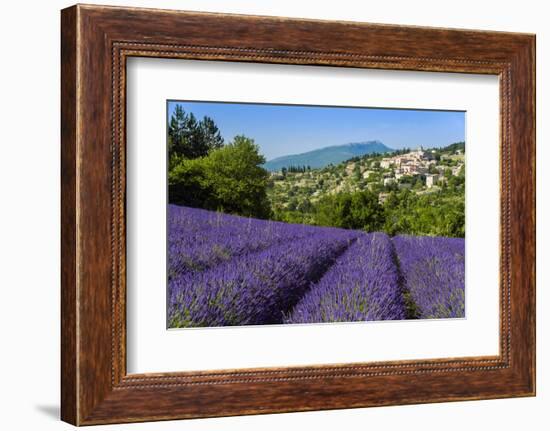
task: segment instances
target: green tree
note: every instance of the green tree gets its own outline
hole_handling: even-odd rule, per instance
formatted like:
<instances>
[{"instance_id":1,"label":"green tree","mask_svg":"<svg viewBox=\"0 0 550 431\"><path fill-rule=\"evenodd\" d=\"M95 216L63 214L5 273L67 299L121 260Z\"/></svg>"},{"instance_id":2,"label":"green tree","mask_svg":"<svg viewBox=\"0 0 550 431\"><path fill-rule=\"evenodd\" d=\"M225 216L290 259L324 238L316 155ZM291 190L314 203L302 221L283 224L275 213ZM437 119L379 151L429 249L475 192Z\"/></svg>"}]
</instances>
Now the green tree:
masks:
<instances>
[{"instance_id":1,"label":"green tree","mask_svg":"<svg viewBox=\"0 0 550 431\"><path fill-rule=\"evenodd\" d=\"M231 143L220 148L212 150L207 156L190 159L180 158L178 163L174 165L169 173L169 202L183 205L259 218L268 218L271 214L270 202L267 198L267 190L269 179L269 173L261 166L265 161L254 141L244 136L237 136Z\"/></svg>"},{"instance_id":2,"label":"green tree","mask_svg":"<svg viewBox=\"0 0 550 431\"><path fill-rule=\"evenodd\" d=\"M175 156L183 154L181 153L185 145L183 141L184 141L184 134L186 126L187 120L187 116L184 111L181 105L177 104L171 117L168 128L168 148L170 159Z\"/></svg>"},{"instance_id":3,"label":"green tree","mask_svg":"<svg viewBox=\"0 0 550 431\"><path fill-rule=\"evenodd\" d=\"M350 228L361 229L369 232L379 230L383 223L383 209L379 204L377 194L367 191L353 193L351 196L351 205L350 214L351 212Z\"/></svg>"},{"instance_id":4,"label":"green tree","mask_svg":"<svg viewBox=\"0 0 550 431\"><path fill-rule=\"evenodd\" d=\"M397 193L390 193L384 204L384 212L385 218L383 230L390 235L404 234L421 235L432 235L454 237L464 237L464 190L453 190L449 188L444 191L422 195L417 195L413 192L404 189Z\"/></svg>"},{"instance_id":5,"label":"green tree","mask_svg":"<svg viewBox=\"0 0 550 431\"><path fill-rule=\"evenodd\" d=\"M296 209L300 212L303 213L307 213L311 211L312 209L312 205L309 199L307 198L306 198L303 200L298 204Z\"/></svg>"},{"instance_id":6,"label":"green tree","mask_svg":"<svg viewBox=\"0 0 550 431\"><path fill-rule=\"evenodd\" d=\"M319 202L316 208L316 213L314 219L316 224L324 226L331 226L352 229L359 229L367 231L375 231L380 229L383 224L383 208L379 205L377 196L373 193L369 191L362 191L353 193L343 193L323 197Z\"/></svg>"},{"instance_id":7,"label":"green tree","mask_svg":"<svg viewBox=\"0 0 550 431\"><path fill-rule=\"evenodd\" d=\"M267 218L270 214L270 206L266 193L269 174L262 166L265 162L265 158L259 153L259 149L253 140L241 135L234 138L233 142L219 149L212 151L205 160L208 184L212 191L212 197L217 209L236 214L261 218Z\"/></svg>"},{"instance_id":8,"label":"green tree","mask_svg":"<svg viewBox=\"0 0 550 431\"><path fill-rule=\"evenodd\" d=\"M219 149L224 145L224 141L218 128L212 118L205 116L199 124L200 132L208 150Z\"/></svg>"},{"instance_id":9,"label":"green tree","mask_svg":"<svg viewBox=\"0 0 550 431\"><path fill-rule=\"evenodd\" d=\"M168 147L170 160L183 158L188 159L193 159L206 156L212 150L221 148L225 143L218 128L215 123L211 118L206 116L200 121L197 120L193 113L186 114L183 108L180 104L176 104L168 126Z\"/></svg>"},{"instance_id":10,"label":"green tree","mask_svg":"<svg viewBox=\"0 0 550 431\"><path fill-rule=\"evenodd\" d=\"M170 169L168 177L169 188L168 192L169 202L182 205L207 209L212 209L212 190L208 178L207 167L202 158L192 160L180 158L176 164Z\"/></svg>"},{"instance_id":11,"label":"green tree","mask_svg":"<svg viewBox=\"0 0 550 431\"><path fill-rule=\"evenodd\" d=\"M183 144L181 148L181 153L185 158L193 159L206 156L210 149L202 131L201 126L192 112L187 116L186 126L183 133Z\"/></svg>"}]
</instances>

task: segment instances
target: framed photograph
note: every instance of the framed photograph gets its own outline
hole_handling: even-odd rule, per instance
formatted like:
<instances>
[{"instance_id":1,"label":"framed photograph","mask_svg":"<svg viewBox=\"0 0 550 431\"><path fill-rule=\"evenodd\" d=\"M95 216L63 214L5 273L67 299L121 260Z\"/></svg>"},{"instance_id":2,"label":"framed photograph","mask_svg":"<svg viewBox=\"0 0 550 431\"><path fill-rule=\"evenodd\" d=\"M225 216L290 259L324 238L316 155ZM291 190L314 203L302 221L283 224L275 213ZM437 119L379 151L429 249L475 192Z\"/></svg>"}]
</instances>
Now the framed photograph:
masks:
<instances>
[{"instance_id":1,"label":"framed photograph","mask_svg":"<svg viewBox=\"0 0 550 431\"><path fill-rule=\"evenodd\" d=\"M61 413L63 421L83 425L529 396L535 395L535 35L523 34L81 5L62 10L62 154L62 352Z\"/></svg>"}]
</instances>

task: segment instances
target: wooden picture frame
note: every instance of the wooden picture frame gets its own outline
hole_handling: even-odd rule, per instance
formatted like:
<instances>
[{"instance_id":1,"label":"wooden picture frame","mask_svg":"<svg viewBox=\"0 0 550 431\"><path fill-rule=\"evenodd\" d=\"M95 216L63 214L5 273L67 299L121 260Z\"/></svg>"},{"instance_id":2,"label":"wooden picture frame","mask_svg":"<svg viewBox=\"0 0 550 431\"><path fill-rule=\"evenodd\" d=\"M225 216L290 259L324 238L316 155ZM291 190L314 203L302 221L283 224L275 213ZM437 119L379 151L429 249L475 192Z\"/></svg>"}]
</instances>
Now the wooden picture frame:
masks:
<instances>
[{"instance_id":1,"label":"wooden picture frame","mask_svg":"<svg viewBox=\"0 0 550 431\"><path fill-rule=\"evenodd\" d=\"M406 404L526 396L535 395L535 36L527 34L384 25L158 10L78 5L62 10L61 43L61 120L62 232L61 419L75 425L82 425ZM500 221L500 355L494 356L256 369L128 375L126 371L125 196L125 64L130 56L309 65L323 65L381 69L470 73L499 75L500 81L501 180Z\"/></svg>"}]
</instances>

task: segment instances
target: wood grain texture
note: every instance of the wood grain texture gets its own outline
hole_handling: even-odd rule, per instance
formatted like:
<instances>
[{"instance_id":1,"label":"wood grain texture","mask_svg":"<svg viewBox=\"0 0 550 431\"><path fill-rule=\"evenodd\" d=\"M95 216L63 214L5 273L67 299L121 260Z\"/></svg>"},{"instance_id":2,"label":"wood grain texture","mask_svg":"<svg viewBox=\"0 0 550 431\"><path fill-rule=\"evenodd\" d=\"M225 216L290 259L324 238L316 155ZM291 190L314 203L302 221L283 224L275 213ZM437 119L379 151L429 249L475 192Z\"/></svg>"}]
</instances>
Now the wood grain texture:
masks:
<instances>
[{"instance_id":1,"label":"wood grain texture","mask_svg":"<svg viewBox=\"0 0 550 431\"><path fill-rule=\"evenodd\" d=\"M76 99L77 29L76 9L72 8L62 14L61 29L61 190L61 254L62 258L61 275L61 311L62 315L61 336L61 416L63 420L72 423L76 423L78 406L77 383L78 366L77 361L77 338L76 255L76 215L77 211L76 200Z\"/></svg>"},{"instance_id":2,"label":"wood grain texture","mask_svg":"<svg viewBox=\"0 0 550 431\"><path fill-rule=\"evenodd\" d=\"M534 35L245 16L80 5L62 10L62 419L76 425L389 405L535 395L535 112L535 39ZM125 140L126 59L131 56L368 68L495 74L500 77L501 133L501 300L500 355L495 357L442 358L429 360L256 369L126 375L125 323L126 271L125 262Z\"/></svg>"}]
</instances>

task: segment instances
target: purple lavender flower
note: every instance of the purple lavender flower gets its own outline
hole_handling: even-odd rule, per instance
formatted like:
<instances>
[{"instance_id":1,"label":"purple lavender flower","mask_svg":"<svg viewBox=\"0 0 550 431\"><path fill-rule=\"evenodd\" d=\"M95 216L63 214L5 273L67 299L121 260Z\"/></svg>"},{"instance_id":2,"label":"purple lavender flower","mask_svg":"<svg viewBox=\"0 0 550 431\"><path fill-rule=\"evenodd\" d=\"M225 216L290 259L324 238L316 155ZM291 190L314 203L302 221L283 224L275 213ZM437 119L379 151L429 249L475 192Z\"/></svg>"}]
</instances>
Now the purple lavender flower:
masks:
<instances>
[{"instance_id":1,"label":"purple lavender flower","mask_svg":"<svg viewBox=\"0 0 550 431\"><path fill-rule=\"evenodd\" d=\"M465 316L465 259L464 239L460 238L397 236L393 240L401 271L404 279L405 289L410 298L416 317L424 319L437 318L457 318Z\"/></svg>"},{"instance_id":2,"label":"purple lavender flower","mask_svg":"<svg viewBox=\"0 0 550 431\"><path fill-rule=\"evenodd\" d=\"M304 240L298 239L268 248L262 251L243 255L204 271L184 273L171 280L168 315L170 327L195 327L282 323L283 314L289 311L303 295L313 281L318 280L326 270L351 243L357 234L349 231L328 228L319 230L318 234L313 235Z\"/></svg>"},{"instance_id":3,"label":"purple lavender flower","mask_svg":"<svg viewBox=\"0 0 550 431\"><path fill-rule=\"evenodd\" d=\"M198 209L168 205L168 318L170 327L193 327L288 323L308 323L377 320L399 320L408 318L464 317L464 239L450 238L399 236L391 240L386 234L293 224L247 218Z\"/></svg>"},{"instance_id":4,"label":"purple lavender flower","mask_svg":"<svg viewBox=\"0 0 550 431\"><path fill-rule=\"evenodd\" d=\"M168 276L170 280L180 274L191 271L201 271L240 255L260 251L274 245L290 240L305 238L317 231L315 227L303 225L295 225L278 222L268 221L229 215L198 209L169 205L168 212Z\"/></svg>"},{"instance_id":5,"label":"purple lavender flower","mask_svg":"<svg viewBox=\"0 0 550 431\"><path fill-rule=\"evenodd\" d=\"M322 278L319 282L313 285L310 290L296 306L286 320L287 323L346 322L373 320L398 320L405 319L405 308L399 284L399 278L394 261L391 241L387 235L380 233L361 234L354 244L346 251Z\"/></svg>"}]
</instances>

